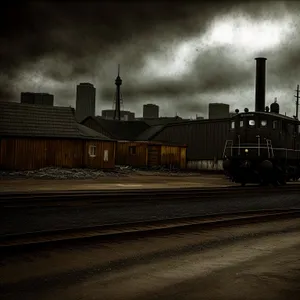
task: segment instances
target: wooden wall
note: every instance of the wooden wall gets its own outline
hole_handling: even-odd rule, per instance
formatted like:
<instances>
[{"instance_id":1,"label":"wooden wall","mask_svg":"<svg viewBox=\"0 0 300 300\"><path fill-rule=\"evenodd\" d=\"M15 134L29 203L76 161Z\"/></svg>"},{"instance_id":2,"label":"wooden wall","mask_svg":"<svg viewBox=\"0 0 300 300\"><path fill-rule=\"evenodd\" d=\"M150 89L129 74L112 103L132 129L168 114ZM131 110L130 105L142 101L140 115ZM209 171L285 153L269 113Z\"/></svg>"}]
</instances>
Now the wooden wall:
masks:
<instances>
[{"instance_id":1,"label":"wooden wall","mask_svg":"<svg viewBox=\"0 0 300 300\"><path fill-rule=\"evenodd\" d=\"M90 141L82 140L55 139L39 138L0 138L0 169L5 170L32 170L51 166L56 167L79 168L86 167L91 168L110 169L115 167L115 142L91 140ZM89 151L89 146L95 144L96 156L90 158ZM104 150L108 150L108 161L104 161Z\"/></svg>"},{"instance_id":2,"label":"wooden wall","mask_svg":"<svg viewBox=\"0 0 300 300\"><path fill-rule=\"evenodd\" d=\"M175 167L183 169L186 167L186 146L173 146L165 145L160 143L146 142L136 142L120 141L117 142L116 161L116 165L124 165L136 167L151 167L156 166ZM133 155L131 150L134 146L135 152Z\"/></svg>"},{"instance_id":3,"label":"wooden wall","mask_svg":"<svg viewBox=\"0 0 300 300\"><path fill-rule=\"evenodd\" d=\"M116 165L123 165L137 167L143 167L147 166L147 145L146 143L126 142L117 142L116 157ZM135 153L131 153L133 149L135 149Z\"/></svg>"},{"instance_id":4,"label":"wooden wall","mask_svg":"<svg viewBox=\"0 0 300 300\"><path fill-rule=\"evenodd\" d=\"M161 148L161 165L166 166L173 166L177 168L184 169L186 168L186 147L176 146L172 146L162 145Z\"/></svg>"},{"instance_id":5,"label":"wooden wall","mask_svg":"<svg viewBox=\"0 0 300 300\"><path fill-rule=\"evenodd\" d=\"M105 169L113 169L115 166L115 150L116 144L115 142L105 141L85 141L84 146L84 166L88 168ZM95 145L96 145L96 156L92 158L89 154L89 147Z\"/></svg>"}]
</instances>

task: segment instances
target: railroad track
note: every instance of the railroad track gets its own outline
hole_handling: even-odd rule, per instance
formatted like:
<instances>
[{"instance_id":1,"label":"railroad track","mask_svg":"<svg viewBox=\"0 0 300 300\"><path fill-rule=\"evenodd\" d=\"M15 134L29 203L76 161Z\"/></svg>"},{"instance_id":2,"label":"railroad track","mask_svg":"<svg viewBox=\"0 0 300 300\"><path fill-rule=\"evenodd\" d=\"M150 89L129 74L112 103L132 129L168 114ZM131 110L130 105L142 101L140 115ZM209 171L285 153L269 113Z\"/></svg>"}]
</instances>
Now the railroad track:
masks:
<instances>
[{"instance_id":1,"label":"railroad track","mask_svg":"<svg viewBox=\"0 0 300 300\"><path fill-rule=\"evenodd\" d=\"M142 237L151 234L163 233L164 234L173 232L177 230L201 228L208 228L237 225L289 218L300 218L300 209L291 209L281 210L275 209L273 210L268 210L250 211L226 214L216 214L207 216L178 218L163 220L142 222L115 224L111 224L98 226L79 228L71 228L59 230L34 232L30 232L19 234L0 235L0 250L6 250L10 251L14 248L47 245L62 242L80 241L95 238L109 239L110 238L124 238L129 236Z\"/></svg>"},{"instance_id":2,"label":"railroad track","mask_svg":"<svg viewBox=\"0 0 300 300\"><path fill-rule=\"evenodd\" d=\"M87 204L106 203L131 201L166 201L206 199L211 199L216 198L219 200L223 198L248 197L268 195L272 195L280 193L300 193L300 184L289 184L289 185L277 187L238 187L234 186L230 187L212 188L183 188L151 189L119 190L85 191L70 191L48 192L0 193L0 207L14 207L55 205L57 206L64 205L67 203L72 203L79 202Z\"/></svg>"}]
</instances>

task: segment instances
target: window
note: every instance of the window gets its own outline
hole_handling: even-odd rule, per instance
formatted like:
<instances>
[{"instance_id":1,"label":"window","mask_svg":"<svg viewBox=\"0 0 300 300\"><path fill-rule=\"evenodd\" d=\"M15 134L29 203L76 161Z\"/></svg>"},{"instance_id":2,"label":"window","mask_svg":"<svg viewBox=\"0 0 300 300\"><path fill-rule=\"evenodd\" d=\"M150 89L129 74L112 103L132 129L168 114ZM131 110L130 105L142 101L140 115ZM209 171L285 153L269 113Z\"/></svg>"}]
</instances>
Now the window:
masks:
<instances>
[{"instance_id":1,"label":"window","mask_svg":"<svg viewBox=\"0 0 300 300\"><path fill-rule=\"evenodd\" d=\"M255 126L255 120L249 120L249 124L251 127Z\"/></svg>"},{"instance_id":2,"label":"window","mask_svg":"<svg viewBox=\"0 0 300 300\"><path fill-rule=\"evenodd\" d=\"M96 155L96 146L94 145L90 145L89 147L89 151L88 152L90 157L95 157Z\"/></svg>"},{"instance_id":3,"label":"window","mask_svg":"<svg viewBox=\"0 0 300 300\"><path fill-rule=\"evenodd\" d=\"M130 155L135 155L136 153L136 146L131 146L130 145L129 150Z\"/></svg>"},{"instance_id":4,"label":"window","mask_svg":"<svg viewBox=\"0 0 300 300\"><path fill-rule=\"evenodd\" d=\"M240 127L243 127L243 120L241 120L240 123Z\"/></svg>"},{"instance_id":5,"label":"window","mask_svg":"<svg viewBox=\"0 0 300 300\"><path fill-rule=\"evenodd\" d=\"M267 121L265 120L261 120L261 127L266 127L267 125Z\"/></svg>"},{"instance_id":6,"label":"window","mask_svg":"<svg viewBox=\"0 0 300 300\"><path fill-rule=\"evenodd\" d=\"M104 154L103 158L105 162L108 162L109 158L108 160L109 157L108 154L109 154L108 150L104 150Z\"/></svg>"},{"instance_id":7,"label":"window","mask_svg":"<svg viewBox=\"0 0 300 300\"><path fill-rule=\"evenodd\" d=\"M298 125L298 134L300 134L300 125Z\"/></svg>"},{"instance_id":8,"label":"window","mask_svg":"<svg viewBox=\"0 0 300 300\"><path fill-rule=\"evenodd\" d=\"M234 129L235 127L235 121L232 121L231 124L231 129Z\"/></svg>"},{"instance_id":9,"label":"window","mask_svg":"<svg viewBox=\"0 0 300 300\"><path fill-rule=\"evenodd\" d=\"M272 128L274 129L278 129L278 121L273 121L272 124Z\"/></svg>"}]
</instances>

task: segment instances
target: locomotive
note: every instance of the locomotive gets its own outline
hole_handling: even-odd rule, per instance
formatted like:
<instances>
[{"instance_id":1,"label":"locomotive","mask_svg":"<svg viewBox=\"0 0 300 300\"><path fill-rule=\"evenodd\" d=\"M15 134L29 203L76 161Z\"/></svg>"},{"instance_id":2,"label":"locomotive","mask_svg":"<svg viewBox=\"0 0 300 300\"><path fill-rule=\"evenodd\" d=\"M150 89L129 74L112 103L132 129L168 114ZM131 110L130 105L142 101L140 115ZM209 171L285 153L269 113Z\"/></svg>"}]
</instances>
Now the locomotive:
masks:
<instances>
[{"instance_id":1,"label":"locomotive","mask_svg":"<svg viewBox=\"0 0 300 300\"><path fill-rule=\"evenodd\" d=\"M280 107L276 100L269 107L265 107L265 80L266 58L256 58L256 77L255 100L255 111L251 112L246 108L243 113L236 110L236 115L230 119L229 136L225 143L223 154L223 168L227 176L234 182L239 183L243 186L248 183L258 183L262 185L284 185L287 181L300 179L300 122L296 116L292 118L285 115L280 114Z\"/></svg>"}]
</instances>

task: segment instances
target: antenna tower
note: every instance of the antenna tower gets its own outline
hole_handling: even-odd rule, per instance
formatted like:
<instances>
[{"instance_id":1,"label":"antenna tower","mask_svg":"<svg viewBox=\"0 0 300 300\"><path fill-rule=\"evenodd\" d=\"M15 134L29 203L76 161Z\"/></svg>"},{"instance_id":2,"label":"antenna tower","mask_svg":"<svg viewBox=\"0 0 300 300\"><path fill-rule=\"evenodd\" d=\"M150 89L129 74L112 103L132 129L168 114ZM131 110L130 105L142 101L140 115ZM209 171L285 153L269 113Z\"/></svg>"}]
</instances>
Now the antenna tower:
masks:
<instances>
[{"instance_id":1,"label":"antenna tower","mask_svg":"<svg viewBox=\"0 0 300 300\"><path fill-rule=\"evenodd\" d=\"M114 120L120 120L121 118L121 106L123 106L123 100L120 87L122 84L122 80L120 77L120 65L118 65L118 74L115 81L116 88L114 104L113 110L114 108Z\"/></svg>"}]
</instances>

